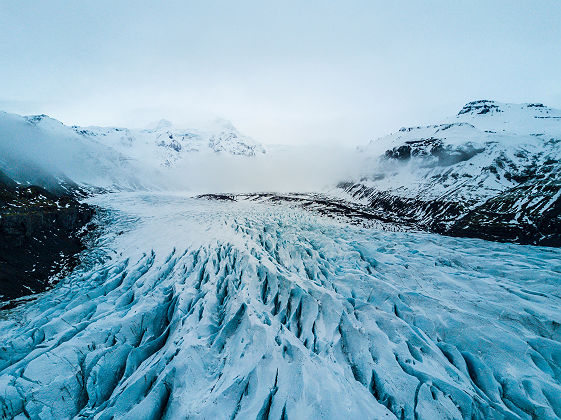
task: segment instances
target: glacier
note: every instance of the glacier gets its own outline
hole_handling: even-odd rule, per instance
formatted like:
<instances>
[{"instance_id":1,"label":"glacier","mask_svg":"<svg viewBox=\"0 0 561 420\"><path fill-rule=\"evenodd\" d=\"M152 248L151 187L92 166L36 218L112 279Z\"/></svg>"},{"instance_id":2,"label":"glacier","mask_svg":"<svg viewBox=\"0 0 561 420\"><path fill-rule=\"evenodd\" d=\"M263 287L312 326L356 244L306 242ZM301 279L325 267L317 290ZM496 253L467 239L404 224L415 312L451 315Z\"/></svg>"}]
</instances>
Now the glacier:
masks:
<instances>
[{"instance_id":1,"label":"glacier","mask_svg":"<svg viewBox=\"0 0 561 420\"><path fill-rule=\"evenodd\" d=\"M0 320L0 418L190 419L439 418L561 418L561 249L490 242L478 239L446 237L422 232L392 232L373 229L314 213L286 203L199 199L181 193L123 192L95 196L86 201L97 206L101 231L75 271L51 290L36 296L32 301L2 313Z\"/></svg>"}]
</instances>

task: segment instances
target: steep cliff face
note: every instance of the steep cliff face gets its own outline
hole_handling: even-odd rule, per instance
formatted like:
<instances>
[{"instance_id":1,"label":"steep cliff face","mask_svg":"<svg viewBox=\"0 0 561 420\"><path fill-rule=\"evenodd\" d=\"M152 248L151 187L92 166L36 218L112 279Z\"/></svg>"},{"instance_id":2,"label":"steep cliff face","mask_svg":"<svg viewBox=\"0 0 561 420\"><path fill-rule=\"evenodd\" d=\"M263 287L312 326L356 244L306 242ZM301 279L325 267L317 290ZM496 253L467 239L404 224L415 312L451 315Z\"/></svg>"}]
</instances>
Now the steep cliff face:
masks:
<instances>
[{"instance_id":1,"label":"steep cliff face","mask_svg":"<svg viewBox=\"0 0 561 420\"><path fill-rule=\"evenodd\" d=\"M382 210L398 221L404 217L412 219L418 228L455 236L467 236L509 242L555 246L561 246L561 111L552 109L540 104L504 104L491 101L475 101L465 105L458 114L441 124L403 128L397 132L372 142L364 151L372 160L372 171L361 180L341 183L340 187L353 198L374 209Z\"/></svg>"},{"instance_id":2,"label":"steep cliff face","mask_svg":"<svg viewBox=\"0 0 561 420\"><path fill-rule=\"evenodd\" d=\"M58 274L63 274L72 268L76 261L76 254L84 248L78 232L90 221L93 214L92 208L79 202L67 195L55 195L42 188L33 186L22 187L4 174L0 172L0 300L8 300L32 293L43 291L56 280Z\"/></svg>"}]
</instances>

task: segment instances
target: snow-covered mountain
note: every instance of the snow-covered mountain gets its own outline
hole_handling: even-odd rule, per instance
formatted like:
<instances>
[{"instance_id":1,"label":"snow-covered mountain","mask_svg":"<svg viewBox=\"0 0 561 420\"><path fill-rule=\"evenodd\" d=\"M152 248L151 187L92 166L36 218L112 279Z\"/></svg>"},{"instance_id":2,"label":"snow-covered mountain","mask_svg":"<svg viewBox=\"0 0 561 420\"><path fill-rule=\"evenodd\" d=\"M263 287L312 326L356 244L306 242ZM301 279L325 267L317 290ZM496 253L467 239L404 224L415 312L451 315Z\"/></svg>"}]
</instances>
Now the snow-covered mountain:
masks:
<instances>
[{"instance_id":1,"label":"snow-covered mountain","mask_svg":"<svg viewBox=\"0 0 561 420\"><path fill-rule=\"evenodd\" d=\"M452 235L475 236L501 240L554 245L561 245L561 111L538 104L508 104L484 100L467 103L456 115L439 124L405 128L372 142L363 150L370 160L370 171L359 181L345 182L340 185L355 198L372 207L415 220L420 227Z\"/></svg>"},{"instance_id":2,"label":"snow-covered mountain","mask_svg":"<svg viewBox=\"0 0 561 420\"><path fill-rule=\"evenodd\" d=\"M240 134L230 122L223 120L218 120L213 126L206 130L190 129L181 129L174 127L172 123L166 120L161 120L151 128L143 129L132 129L109 127L84 127L72 126L73 130L79 135L99 142L114 148L124 155L133 157L141 162L151 158L151 164L168 167L172 166L183 159L186 155L194 152L209 153L224 153L242 156L252 156L265 152L263 146L249 137Z\"/></svg>"},{"instance_id":3,"label":"snow-covered mountain","mask_svg":"<svg viewBox=\"0 0 561 420\"><path fill-rule=\"evenodd\" d=\"M166 169L195 153L249 156L264 152L263 147L255 141L239 133L230 123L221 121L209 130L183 130L173 127L169 122L162 120L152 128L139 130L110 127L70 127L46 115L22 116L1 112L0 117L0 169L5 171L10 177L23 184L38 185L55 192L63 192L77 185L107 189L124 189L133 190L147 188L157 189L166 184Z\"/></svg>"}]
</instances>

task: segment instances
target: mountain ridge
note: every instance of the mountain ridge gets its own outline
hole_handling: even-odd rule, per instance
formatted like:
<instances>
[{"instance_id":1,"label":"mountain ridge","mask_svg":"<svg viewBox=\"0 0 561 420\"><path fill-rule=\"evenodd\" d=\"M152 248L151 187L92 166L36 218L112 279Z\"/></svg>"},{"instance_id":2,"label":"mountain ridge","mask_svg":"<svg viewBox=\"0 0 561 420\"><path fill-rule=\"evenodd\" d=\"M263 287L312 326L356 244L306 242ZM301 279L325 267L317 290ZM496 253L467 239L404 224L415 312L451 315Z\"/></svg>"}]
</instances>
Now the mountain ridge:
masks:
<instances>
[{"instance_id":1,"label":"mountain ridge","mask_svg":"<svg viewBox=\"0 0 561 420\"><path fill-rule=\"evenodd\" d=\"M561 111L537 103L509 104L486 100L468 102L455 116L445 119L442 123L424 126L406 127L372 142L362 150L369 162L370 171L360 180L350 180L339 185L351 198L369 206L403 217L413 218L421 229L457 236L470 236L502 241L557 246L561 246L561 166Z\"/></svg>"},{"instance_id":2,"label":"mountain ridge","mask_svg":"<svg viewBox=\"0 0 561 420\"><path fill-rule=\"evenodd\" d=\"M132 129L116 127L90 127L68 126L57 120L44 114L27 116L0 112L0 128L4 141L0 143L0 169L18 182L29 185L38 185L54 192L68 189L63 184L73 183L88 189L119 190L160 189L164 183L163 177L166 169L174 166L194 153L209 155L223 154L250 157L266 151L261 144L242 134L230 123L218 124L208 130L189 130L176 128L168 122L145 129Z\"/></svg>"}]
</instances>

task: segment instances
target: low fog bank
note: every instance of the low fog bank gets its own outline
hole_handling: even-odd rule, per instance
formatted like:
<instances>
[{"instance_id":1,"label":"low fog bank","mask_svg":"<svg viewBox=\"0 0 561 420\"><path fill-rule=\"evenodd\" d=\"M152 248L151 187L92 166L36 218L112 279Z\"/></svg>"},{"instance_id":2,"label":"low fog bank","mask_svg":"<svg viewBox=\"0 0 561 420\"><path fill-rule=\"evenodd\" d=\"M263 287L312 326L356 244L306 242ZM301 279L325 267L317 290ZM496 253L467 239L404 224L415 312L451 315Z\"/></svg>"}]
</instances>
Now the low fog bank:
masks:
<instances>
[{"instance_id":1,"label":"low fog bank","mask_svg":"<svg viewBox=\"0 0 561 420\"><path fill-rule=\"evenodd\" d=\"M109 190L162 190L194 193L217 192L235 193L256 192L314 192L331 188L341 181L358 179L372 170L372 162L367 160L369 154L347 147L330 144L322 144L295 146L268 146L266 153L258 153L253 156L239 156L224 152L190 152L178 154L169 167L162 166L163 159L148 152L143 155L129 153L125 147L120 153L110 143L106 145L93 138L79 135L72 128L46 116L23 117L12 114L0 113L0 169L17 181L28 184L40 185L51 190L59 188L61 182L74 182L86 186L99 187ZM133 141L130 145L131 151L137 146Z\"/></svg>"},{"instance_id":2,"label":"low fog bank","mask_svg":"<svg viewBox=\"0 0 561 420\"><path fill-rule=\"evenodd\" d=\"M356 179L364 173L366 167L364 154L352 149L333 146L322 147L314 146L288 146L286 147L274 147L266 153L250 157L215 154L209 155L193 154L169 170L167 186L172 189L202 192L307 192L320 191L334 186L341 180Z\"/></svg>"}]
</instances>

